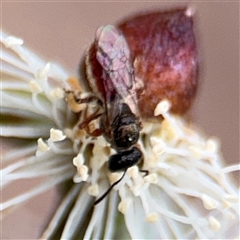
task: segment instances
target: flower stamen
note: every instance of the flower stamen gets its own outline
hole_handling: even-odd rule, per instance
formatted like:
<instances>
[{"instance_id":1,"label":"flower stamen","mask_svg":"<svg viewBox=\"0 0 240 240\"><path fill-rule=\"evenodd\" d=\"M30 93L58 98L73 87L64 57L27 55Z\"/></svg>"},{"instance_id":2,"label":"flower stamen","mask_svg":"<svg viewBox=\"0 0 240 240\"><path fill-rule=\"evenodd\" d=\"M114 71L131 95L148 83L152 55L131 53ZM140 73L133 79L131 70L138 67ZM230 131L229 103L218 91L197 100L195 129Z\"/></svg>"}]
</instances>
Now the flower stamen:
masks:
<instances>
[{"instance_id":1,"label":"flower stamen","mask_svg":"<svg viewBox=\"0 0 240 240\"><path fill-rule=\"evenodd\" d=\"M49 70L50 70L51 64L48 62L45 66L37 70L36 74L35 75L36 79L43 79L47 78Z\"/></svg>"},{"instance_id":2,"label":"flower stamen","mask_svg":"<svg viewBox=\"0 0 240 240\"><path fill-rule=\"evenodd\" d=\"M30 81L29 84L29 90L33 93L41 93L43 91L40 85L35 81Z\"/></svg>"},{"instance_id":3,"label":"flower stamen","mask_svg":"<svg viewBox=\"0 0 240 240\"><path fill-rule=\"evenodd\" d=\"M23 40L14 36L9 36L5 39L4 44L6 48L9 48L15 45L21 45L25 42Z\"/></svg>"},{"instance_id":4,"label":"flower stamen","mask_svg":"<svg viewBox=\"0 0 240 240\"><path fill-rule=\"evenodd\" d=\"M210 226L210 228L214 231L220 230L219 229L221 226L220 222L215 218L211 216L208 218L208 219Z\"/></svg>"},{"instance_id":5,"label":"flower stamen","mask_svg":"<svg viewBox=\"0 0 240 240\"><path fill-rule=\"evenodd\" d=\"M50 129L50 137L51 141L56 142L64 140L66 137L61 130L55 129L51 128L53 129Z\"/></svg>"}]
</instances>

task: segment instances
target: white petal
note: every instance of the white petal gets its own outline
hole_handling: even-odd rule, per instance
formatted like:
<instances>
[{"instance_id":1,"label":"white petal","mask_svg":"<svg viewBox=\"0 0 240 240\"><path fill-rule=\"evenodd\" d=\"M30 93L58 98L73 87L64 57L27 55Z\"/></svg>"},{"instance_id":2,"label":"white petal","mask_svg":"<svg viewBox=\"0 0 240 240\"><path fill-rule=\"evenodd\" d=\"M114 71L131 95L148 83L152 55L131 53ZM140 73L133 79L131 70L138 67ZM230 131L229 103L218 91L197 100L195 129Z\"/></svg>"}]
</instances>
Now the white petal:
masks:
<instances>
[{"instance_id":1,"label":"white petal","mask_svg":"<svg viewBox=\"0 0 240 240\"><path fill-rule=\"evenodd\" d=\"M32 189L22 194L7 201L2 203L2 210L7 212L8 210L14 207L19 207L20 205L21 204L27 201L33 197L38 195L50 189L58 184L71 178L72 174L71 170L70 172L65 172L59 176L54 176L54 178L49 179L38 186L36 186Z\"/></svg>"},{"instance_id":2,"label":"white petal","mask_svg":"<svg viewBox=\"0 0 240 240\"><path fill-rule=\"evenodd\" d=\"M81 188L81 184L74 184L72 188L65 197L58 208L57 207L57 211L54 216L54 217L48 225L47 229L44 232L40 239L50 239L51 237L59 227L59 223L66 217L71 208L72 203L74 202L76 198L79 193Z\"/></svg>"},{"instance_id":3,"label":"white petal","mask_svg":"<svg viewBox=\"0 0 240 240\"><path fill-rule=\"evenodd\" d=\"M92 203L91 198L93 198L86 194L86 185L83 185L80 192L78 197L71 212L69 216L66 224L64 228L63 232L61 236L61 239L71 239L75 232L79 232L76 230L82 225L85 220L87 214Z\"/></svg>"}]
</instances>

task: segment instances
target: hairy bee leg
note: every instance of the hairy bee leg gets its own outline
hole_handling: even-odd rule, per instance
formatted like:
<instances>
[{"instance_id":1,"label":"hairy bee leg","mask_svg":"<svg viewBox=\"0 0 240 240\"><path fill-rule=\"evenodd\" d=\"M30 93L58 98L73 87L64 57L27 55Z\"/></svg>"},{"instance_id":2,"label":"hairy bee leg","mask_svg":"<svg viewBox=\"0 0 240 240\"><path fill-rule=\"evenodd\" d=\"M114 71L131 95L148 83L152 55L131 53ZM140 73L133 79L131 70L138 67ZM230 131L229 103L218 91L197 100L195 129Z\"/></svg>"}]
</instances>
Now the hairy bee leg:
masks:
<instances>
[{"instance_id":1,"label":"hairy bee leg","mask_svg":"<svg viewBox=\"0 0 240 240\"><path fill-rule=\"evenodd\" d=\"M102 115L102 112L101 114L93 115L92 115L82 123L78 125L79 128L84 129L86 129L84 130L88 133L87 134L93 137L97 137L101 135L102 135L102 130L100 128L96 129L92 132L91 133L90 128L89 126L90 122L96 119Z\"/></svg>"},{"instance_id":2,"label":"hairy bee leg","mask_svg":"<svg viewBox=\"0 0 240 240\"><path fill-rule=\"evenodd\" d=\"M90 129L89 124L94 120L100 117L103 113L101 111L99 114L99 109L96 110L96 111L89 116L87 116L87 111L84 111L84 119L83 117L84 121L83 122L78 124L78 128L82 129L86 129L85 130L89 136L96 137L100 136L102 134L102 130L99 128L98 128L91 132Z\"/></svg>"},{"instance_id":3,"label":"hairy bee leg","mask_svg":"<svg viewBox=\"0 0 240 240\"><path fill-rule=\"evenodd\" d=\"M81 103L88 103L97 102L95 103L102 106L102 103L99 99L99 98L94 95L90 95L86 97L82 97L82 98L77 96L74 94L73 96L75 101L80 104Z\"/></svg>"},{"instance_id":4,"label":"hairy bee leg","mask_svg":"<svg viewBox=\"0 0 240 240\"><path fill-rule=\"evenodd\" d=\"M78 128L80 129L84 129L87 133L89 135L93 137L97 137L101 135L102 134L102 130L100 129L96 129L93 131L90 130L90 128L89 124L94 120L98 118L102 115L101 109L103 105L101 100L95 95L91 93L85 93L81 91L76 92L76 91L64 89L65 93L70 100L68 101L71 102L70 107L74 112L82 112L82 110L84 115L83 118L84 120L78 124ZM93 105L93 108L97 107L96 111L88 115L88 107L92 107L90 106ZM83 108L80 108L81 104L87 104L87 110L84 106ZM83 112L84 107L85 108L85 109Z\"/></svg>"},{"instance_id":5,"label":"hairy bee leg","mask_svg":"<svg viewBox=\"0 0 240 240\"><path fill-rule=\"evenodd\" d=\"M102 106L102 101L95 95L91 93L81 93L75 94L77 93L72 90L65 90L66 95L67 94L70 94L70 92L73 96L75 102L79 104L84 103L89 103L96 102L97 104Z\"/></svg>"},{"instance_id":6,"label":"hairy bee leg","mask_svg":"<svg viewBox=\"0 0 240 240\"><path fill-rule=\"evenodd\" d=\"M84 122L81 123L77 126L80 128L86 128L90 123L91 122L96 119L100 117L103 113L100 112L99 114L99 108L97 109L92 113L88 116L87 115L87 111L88 113L87 109L85 112L84 110Z\"/></svg>"}]
</instances>

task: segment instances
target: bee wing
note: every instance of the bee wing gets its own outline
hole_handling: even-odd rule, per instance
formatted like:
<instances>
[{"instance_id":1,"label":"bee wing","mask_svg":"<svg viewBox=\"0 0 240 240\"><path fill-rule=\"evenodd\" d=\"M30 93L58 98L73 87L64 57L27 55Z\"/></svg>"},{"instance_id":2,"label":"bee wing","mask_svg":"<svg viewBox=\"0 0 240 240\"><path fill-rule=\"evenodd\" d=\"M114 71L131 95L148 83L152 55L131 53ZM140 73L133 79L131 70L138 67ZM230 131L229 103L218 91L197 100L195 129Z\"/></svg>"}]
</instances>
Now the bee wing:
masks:
<instances>
[{"instance_id":1,"label":"bee wing","mask_svg":"<svg viewBox=\"0 0 240 240\"><path fill-rule=\"evenodd\" d=\"M96 56L98 61L101 65L103 69L103 74L102 76L107 96L110 95L106 100L109 101L114 98L112 94L118 94L122 99L130 108L133 113L138 115L138 108L136 92L135 84L134 73L131 61L129 48L125 39L121 34L115 27L111 25L107 25L99 28L96 33L96 50L97 48Z\"/></svg>"}]
</instances>

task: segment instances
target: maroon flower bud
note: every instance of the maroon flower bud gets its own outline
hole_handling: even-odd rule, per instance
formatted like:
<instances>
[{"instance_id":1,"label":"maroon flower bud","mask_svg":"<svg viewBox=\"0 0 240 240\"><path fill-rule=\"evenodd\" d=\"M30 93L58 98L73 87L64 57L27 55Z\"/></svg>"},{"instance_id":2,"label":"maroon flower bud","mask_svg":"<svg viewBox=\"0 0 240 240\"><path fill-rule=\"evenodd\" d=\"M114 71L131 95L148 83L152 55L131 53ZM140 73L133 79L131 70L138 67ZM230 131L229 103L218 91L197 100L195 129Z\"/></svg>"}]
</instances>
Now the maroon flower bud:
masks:
<instances>
[{"instance_id":1,"label":"maroon flower bud","mask_svg":"<svg viewBox=\"0 0 240 240\"><path fill-rule=\"evenodd\" d=\"M137 15L118 24L118 26L121 30L127 41L132 55L135 73L135 77L143 80L144 86L144 91L138 93L139 101L139 106L142 117L148 118L153 116L154 109L159 102L164 99L169 99L172 105L171 111L178 114L184 114L189 108L195 95L197 87L198 63L197 58L195 38L193 28L193 18L188 13L188 9L184 8L182 9L176 9L168 11L148 13L141 15Z\"/></svg>"}]
</instances>

